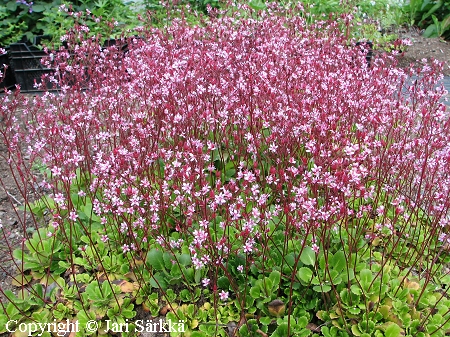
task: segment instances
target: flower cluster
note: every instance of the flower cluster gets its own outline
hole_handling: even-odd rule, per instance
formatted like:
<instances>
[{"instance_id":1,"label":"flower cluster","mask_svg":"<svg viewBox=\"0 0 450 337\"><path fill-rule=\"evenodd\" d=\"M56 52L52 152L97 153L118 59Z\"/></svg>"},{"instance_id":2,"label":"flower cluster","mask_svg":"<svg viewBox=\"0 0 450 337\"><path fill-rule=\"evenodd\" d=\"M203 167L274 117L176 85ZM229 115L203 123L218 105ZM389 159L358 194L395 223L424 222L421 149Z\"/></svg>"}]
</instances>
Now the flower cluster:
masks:
<instances>
[{"instance_id":1,"label":"flower cluster","mask_svg":"<svg viewBox=\"0 0 450 337\"><path fill-rule=\"evenodd\" d=\"M65 214L63 222L79 223L81 216L74 207L74 197L92 201L92 217L102 219L102 240L126 253L145 253L147 238L153 238L166 250L175 254L183 242L187 243L194 267L226 269L229 256L241 255L247 257L240 271L262 256L275 228L283 228L287 240L307 241L317 253L323 249L328 230L339 228L345 230L350 222L364 227L375 218L375 228L407 223L419 209L430 216L443 240L447 231L450 185L450 133L448 113L439 101L445 92L437 86L439 65L434 63L406 71L396 68L394 59L388 56L378 57L368 66L364 51L347 40L341 32L339 22L318 22L311 29L300 16L289 18L273 15L262 21L249 18L222 17L205 26L189 27L181 20L176 20L166 31L150 30L103 50L93 39L67 43L72 50L58 53L54 62L55 73L47 78L60 88L59 95L49 93L33 98L23 115L29 120L25 131L16 135L11 125L11 149L21 141L27 143L29 160L40 160L49 170L46 184L54 191L55 213ZM227 300L228 292L221 292L220 299ZM72 185L83 185L74 193Z\"/></svg>"}]
</instances>

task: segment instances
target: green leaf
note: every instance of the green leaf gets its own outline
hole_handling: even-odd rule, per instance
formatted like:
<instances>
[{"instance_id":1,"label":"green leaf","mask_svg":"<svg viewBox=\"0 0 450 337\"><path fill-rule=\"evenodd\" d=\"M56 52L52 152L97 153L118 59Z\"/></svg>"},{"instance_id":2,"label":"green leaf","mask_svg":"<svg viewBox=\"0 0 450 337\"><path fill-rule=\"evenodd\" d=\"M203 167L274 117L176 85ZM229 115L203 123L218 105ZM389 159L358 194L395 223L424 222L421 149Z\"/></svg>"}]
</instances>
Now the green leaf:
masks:
<instances>
[{"instance_id":1,"label":"green leaf","mask_svg":"<svg viewBox=\"0 0 450 337\"><path fill-rule=\"evenodd\" d=\"M170 270L173 264L172 263L173 258L174 260L174 256L171 254L167 252L164 252L163 255L163 259L165 268L169 270Z\"/></svg>"},{"instance_id":2,"label":"green leaf","mask_svg":"<svg viewBox=\"0 0 450 337\"><path fill-rule=\"evenodd\" d=\"M348 311L350 313L353 315L358 315L361 311L361 309L357 307L353 307L355 308L349 308Z\"/></svg>"},{"instance_id":3,"label":"green leaf","mask_svg":"<svg viewBox=\"0 0 450 337\"><path fill-rule=\"evenodd\" d=\"M250 289L250 296L255 299L258 299L260 296L260 288L257 286L255 286Z\"/></svg>"},{"instance_id":4,"label":"green leaf","mask_svg":"<svg viewBox=\"0 0 450 337\"><path fill-rule=\"evenodd\" d=\"M202 276L202 271L200 269L196 269L195 272L194 276L194 280L196 284L199 284Z\"/></svg>"},{"instance_id":5,"label":"green leaf","mask_svg":"<svg viewBox=\"0 0 450 337\"><path fill-rule=\"evenodd\" d=\"M449 13L441 22L441 29L440 33L441 35L445 33L450 27L450 15Z\"/></svg>"},{"instance_id":6,"label":"green leaf","mask_svg":"<svg viewBox=\"0 0 450 337\"><path fill-rule=\"evenodd\" d=\"M272 281L273 285L273 286L277 287L279 285L280 281L281 275L279 271L275 270L274 272L273 270L269 276L269 279Z\"/></svg>"},{"instance_id":7,"label":"green leaf","mask_svg":"<svg viewBox=\"0 0 450 337\"><path fill-rule=\"evenodd\" d=\"M402 329L395 323L391 322L391 323L386 329L385 333L385 337L396 337L401 336L401 331Z\"/></svg>"},{"instance_id":8,"label":"green leaf","mask_svg":"<svg viewBox=\"0 0 450 337\"><path fill-rule=\"evenodd\" d=\"M331 286L327 285L318 285L313 287L313 290L320 293L324 293L328 292L332 289Z\"/></svg>"},{"instance_id":9,"label":"green leaf","mask_svg":"<svg viewBox=\"0 0 450 337\"><path fill-rule=\"evenodd\" d=\"M7 315L3 314L0 313L0 327L4 327L2 328L0 328L0 333L4 333L8 330L6 330L6 325L10 319L9 318Z\"/></svg>"},{"instance_id":10,"label":"green leaf","mask_svg":"<svg viewBox=\"0 0 450 337\"><path fill-rule=\"evenodd\" d=\"M440 24L439 21L435 15L432 15L432 18L433 22L436 26L437 27L439 28Z\"/></svg>"},{"instance_id":11,"label":"green leaf","mask_svg":"<svg viewBox=\"0 0 450 337\"><path fill-rule=\"evenodd\" d=\"M288 325L286 322L282 322L273 333L271 336L274 337L283 337L288 336Z\"/></svg>"},{"instance_id":12,"label":"green leaf","mask_svg":"<svg viewBox=\"0 0 450 337\"><path fill-rule=\"evenodd\" d=\"M261 317L260 319L260 323L264 325L270 325L272 321L272 318L268 317Z\"/></svg>"},{"instance_id":13,"label":"green leaf","mask_svg":"<svg viewBox=\"0 0 450 337\"><path fill-rule=\"evenodd\" d=\"M206 337L206 336L204 332L197 331L193 331L191 335L189 336L194 337Z\"/></svg>"},{"instance_id":14,"label":"green leaf","mask_svg":"<svg viewBox=\"0 0 450 337\"><path fill-rule=\"evenodd\" d=\"M182 272L179 265L178 264L174 264L176 265L173 265L170 272L171 280L177 280L173 282L177 283L180 279L181 281Z\"/></svg>"},{"instance_id":15,"label":"green leaf","mask_svg":"<svg viewBox=\"0 0 450 337\"><path fill-rule=\"evenodd\" d=\"M263 1L259 0L251 0L249 4L250 7L255 10L263 10L267 8L266 4Z\"/></svg>"},{"instance_id":16,"label":"green leaf","mask_svg":"<svg viewBox=\"0 0 450 337\"><path fill-rule=\"evenodd\" d=\"M438 35L437 28L435 24L430 24L425 30L423 34L423 36L427 37L428 38L437 37Z\"/></svg>"},{"instance_id":17,"label":"green leaf","mask_svg":"<svg viewBox=\"0 0 450 337\"><path fill-rule=\"evenodd\" d=\"M354 284L352 285L351 285L350 289L353 294L357 295L361 295L362 293L361 289L358 285Z\"/></svg>"},{"instance_id":18,"label":"green leaf","mask_svg":"<svg viewBox=\"0 0 450 337\"><path fill-rule=\"evenodd\" d=\"M184 266L189 266L191 263L191 257L187 254L181 254L178 258L179 263Z\"/></svg>"},{"instance_id":19,"label":"green leaf","mask_svg":"<svg viewBox=\"0 0 450 337\"><path fill-rule=\"evenodd\" d=\"M295 263L295 254L293 253L291 253L287 255L286 254L285 259L286 263L289 267L293 267Z\"/></svg>"},{"instance_id":20,"label":"green leaf","mask_svg":"<svg viewBox=\"0 0 450 337\"><path fill-rule=\"evenodd\" d=\"M22 249L16 249L13 251L13 255L14 259L18 260L22 260L23 258L23 253L24 253Z\"/></svg>"},{"instance_id":21,"label":"green leaf","mask_svg":"<svg viewBox=\"0 0 450 337\"><path fill-rule=\"evenodd\" d=\"M77 315L78 321L83 328L87 326L89 321L94 321L96 320L95 313L94 313L90 311L79 311ZM89 331L91 330L83 332L87 335L92 335L92 334L97 331Z\"/></svg>"},{"instance_id":22,"label":"green leaf","mask_svg":"<svg viewBox=\"0 0 450 337\"><path fill-rule=\"evenodd\" d=\"M303 328L305 328L309 322L309 317L305 316L301 316L303 317L298 318L297 323L298 327Z\"/></svg>"},{"instance_id":23,"label":"green leaf","mask_svg":"<svg viewBox=\"0 0 450 337\"><path fill-rule=\"evenodd\" d=\"M369 287L373 280L373 275L371 270L367 269L364 269L360 271L360 281L363 288L363 289L368 290Z\"/></svg>"},{"instance_id":24,"label":"green leaf","mask_svg":"<svg viewBox=\"0 0 450 337\"><path fill-rule=\"evenodd\" d=\"M156 273L153 277L150 278L150 285L155 288L160 289L166 289L167 287L167 283L164 278L160 273Z\"/></svg>"},{"instance_id":25,"label":"green leaf","mask_svg":"<svg viewBox=\"0 0 450 337\"><path fill-rule=\"evenodd\" d=\"M354 279L355 278L354 271L353 269L349 269L346 271L342 272L341 276L345 282L348 282Z\"/></svg>"},{"instance_id":26,"label":"green leaf","mask_svg":"<svg viewBox=\"0 0 450 337\"><path fill-rule=\"evenodd\" d=\"M180 297L182 301L187 302L192 298L190 293L188 289L183 289L180 293Z\"/></svg>"},{"instance_id":27,"label":"green leaf","mask_svg":"<svg viewBox=\"0 0 450 337\"><path fill-rule=\"evenodd\" d=\"M443 1L442 0L438 0L434 5L435 6L432 6L428 12L423 15L421 21L423 21L429 17L429 16L433 14L443 5ZM427 1L423 2L426 3L426 2Z\"/></svg>"},{"instance_id":28,"label":"green leaf","mask_svg":"<svg viewBox=\"0 0 450 337\"><path fill-rule=\"evenodd\" d=\"M193 267L190 267L185 270L184 274L188 282L194 282L195 272Z\"/></svg>"},{"instance_id":29,"label":"green leaf","mask_svg":"<svg viewBox=\"0 0 450 337\"><path fill-rule=\"evenodd\" d=\"M338 251L338 252L334 254L333 258L331 260L331 265L333 269L339 272L340 272L346 268L347 264L347 263L344 252L342 251Z\"/></svg>"},{"instance_id":30,"label":"green leaf","mask_svg":"<svg viewBox=\"0 0 450 337\"><path fill-rule=\"evenodd\" d=\"M270 278L266 277L264 280L263 285L265 293L268 296L270 296L272 292L274 286L272 280Z\"/></svg>"},{"instance_id":31,"label":"green leaf","mask_svg":"<svg viewBox=\"0 0 450 337\"><path fill-rule=\"evenodd\" d=\"M93 300L93 301L101 299L103 299L103 296L100 290L99 285L97 280L93 281L85 288L85 292L89 297L89 299Z\"/></svg>"},{"instance_id":32,"label":"green leaf","mask_svg":"<svg viewBox=\"0 0 450 337\"><path fill-rule=\"evenodd\" d=\"M314 265L315 263L316 258L316 254L311 247L307 246L305 246L300 257L301 262L306 265Z\"/></svg>"},{"instance_id":33,"label":"green leaf","mask_svg":"<svg viewBox=\"0 0 450 337\"><path fill-rule=\"evenodd\" d=\"M225 175L228 179L229 178L235 177L236 171L235 169L228 169L230 170L226 170Z\"/></svg>"},{"instance_id":34,"label":"green leaf","mask_svg":"<svg viewBox=\"0 0 450 337\"><path fill-rule=\"evenodd\" d=\"M329 278L331 282L335 285L337 285L341 283L342 282L342 278L340 277L339 272L333 269L331 269L329 273Z\"/></svg>"},{"instance_id":35,"label":"green leaf","mask_svg":"<svg viewBox=\"0 0 450 337\"><path fill-rule=\"evenodd\" d=\"M326 326L322 326L321 329L321 331L324 337L331 337L336 335L334 334L333 336L330 331L330 330L331 329Z\"/></svg>"},{"instance_id":36,"label":"green leaf","mask_svg":"<svg viewBox=\"0 0 450 337\"><path fill-rule=\"evenodd\" d=\"M302 267L298 270L297 275L297 277L301 280L307 283L309 283L311 280L313 276L313 272L308 268L306 267Z\"/></svg>"},{"instance_id":37,"label":"green leaf","mask_svg":"<svg viewBox=\"0 0 450 337\"><path fill-rule=\"evenodd\" d=\"M8 1L6 6L9 11L14 12L16 11L18 5L16 1Z\"/></svg>"},{"instance_id":38,"label":"green leaf","mask_svg":"<svg viewBox=\"0 0 450 337\"><path fill-rule=\"evenodd\" d=\"M44 6L40 4L37 4L32 6L32 11L35 12L39 13L44 11L45 9L45 7Z\"/></svg>"},{"instance_id":39,"label":"green leaf","mask_svg":"<svg viewBox=\"0 0 450 337\"><path fill-rule=\"evenodd\" d=\"M146 259L147 263L152 267L157 270L163 270L164 268L164 262L163 255L162 251L159 250L154 248L148 252Z\"/></svg>"},{"instance_id":40,"label":"green leaf","mask_svg":"<svg viewBox=\"0 0 450 337\"><path fill-rule=\"evenodd\" d=\"M230 282L228 278L224 276L222 276L217 280L217 284L220 289L228 290L229 286L230 286Z\"/></svg>"},{"instance_id":41,"label":"green leaf","mask_svg":"<svg viewBox=\"0 0 450 337\"><path fill-rule=\"evenodd\" d=\"M358 325L354 324L356 325L352 325L351 330L354 336L361 336L362 333L361 332L358 327Z\"/></svg>"}]
</instances>

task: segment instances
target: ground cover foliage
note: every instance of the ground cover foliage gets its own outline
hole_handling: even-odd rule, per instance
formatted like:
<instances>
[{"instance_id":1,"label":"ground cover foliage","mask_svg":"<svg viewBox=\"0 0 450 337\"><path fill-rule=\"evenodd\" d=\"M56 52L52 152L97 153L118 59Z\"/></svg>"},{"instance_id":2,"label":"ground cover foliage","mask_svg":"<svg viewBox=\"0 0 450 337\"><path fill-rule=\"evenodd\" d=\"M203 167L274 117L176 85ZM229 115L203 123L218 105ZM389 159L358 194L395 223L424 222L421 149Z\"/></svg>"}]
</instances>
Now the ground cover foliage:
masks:
<instances>
[{"instance_id":1,"label":"ground cover foliage","mask_svg":"<svg viewBox=\"0 0 450 337\"><path fill-rule=\"evenodd\" d=\"M103 49L81 24L66 36L67 46L45 60L56 71L42 81L52 83L59 90L31 98L16 92L2 96L0 133L9 152L7 160L26 201L24 216L32 219L37 228L23 228L25 238L22 249L10 249L18 270L13 282L20 287L17 295L0 289L8 300L1 302L0 333L26 322L80 322L79 336L113 334L106 323L130 323L130 329L121 336L135 336L133 320L139 307L152 316L185 323L185 332L171 332L175 336L259 336L444 336L450 328L448 288L450 130L447 110L439 101L445 92L438 84L440 65L432 61L408 70L396 69L394 56L381 55L367 63L367 49L349 38L352 15L306 24L306 19L270 6L265 12L243 7L192 28L181 17L162 30L143 25L137 35ZM98 331L85 330L88 320L98 320ZM46 180L37 182L35 171L44 172ZM30 193L43 195L37 202L28 197ZM45 331L43 337L57 331Z\"/></svg>"}]
</instances>

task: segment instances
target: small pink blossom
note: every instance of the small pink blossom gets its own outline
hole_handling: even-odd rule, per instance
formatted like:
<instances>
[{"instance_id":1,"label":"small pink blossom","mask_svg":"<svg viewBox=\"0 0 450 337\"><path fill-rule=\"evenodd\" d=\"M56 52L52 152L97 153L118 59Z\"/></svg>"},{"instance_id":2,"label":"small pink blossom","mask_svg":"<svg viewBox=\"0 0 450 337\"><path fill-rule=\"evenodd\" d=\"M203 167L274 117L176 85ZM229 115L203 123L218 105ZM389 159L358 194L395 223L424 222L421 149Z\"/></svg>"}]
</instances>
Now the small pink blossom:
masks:
<instances>
[{"instance_id":1,"label":"small pink blossom","mask_svg":"<svg viewBox=\"0 0 450 337\"><path fill-rule=\"evenodd\" d=\"M311 247L313 251L317 254L319 253L319 246L317 244L313 243Z\"/></svg>"},{"instance_id":2,"label":"small pink blossom","mask_svg":"<svg viewBox=\"0 0 450 337\"><path fill-rule=\"evenodd\" d=\"M76 221L78 217L78 215L76 211L70 211L69 215L69 219L73 221Z\"/></svg>"},{"instance_id":3,"label":"small pink blossom","mask_svg":"<svg viewBox=\"0 0 450 337\"><path fill-rule=\"evenodd\" d=\"M60 176L62 171L60 167L54 166L51 170L51 171L53 175L53 176L57 177Z\"/></svg>"},{"instance_id":4,"label":"small pink blossom","mask_svg":"<svg viewBox=\"0 0 450 337\"><path fill-rule=\"evenodd\" d=\"M226 301L229 297L229 292L227 291L222 290L219 294L219 296L222 301Z\"/></svg>"},{"instance_id":5,"label":"small pink blossom","mask_svg":"<svg viewBox=\"0 0 450 337\"><path fill-rule=\"evenodd\" d=\"M54 198L55 201L60 207L64 205L65 199L65 198L62 193L59 193L55 194L53 198Z\"/></svg>"}]
</instances>

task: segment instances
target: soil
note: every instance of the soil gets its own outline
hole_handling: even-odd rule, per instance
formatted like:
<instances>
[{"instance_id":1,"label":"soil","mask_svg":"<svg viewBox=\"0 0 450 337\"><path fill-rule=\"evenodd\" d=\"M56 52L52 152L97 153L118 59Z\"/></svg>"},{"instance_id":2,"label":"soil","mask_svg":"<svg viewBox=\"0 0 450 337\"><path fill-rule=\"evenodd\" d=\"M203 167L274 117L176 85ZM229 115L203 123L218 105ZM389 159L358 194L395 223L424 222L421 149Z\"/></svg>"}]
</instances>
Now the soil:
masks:
<instances>
[{"instance_id":1,"label":"soil","mask_svg":"<svg viewBox=\"0 0 450 337\"><path fill-rule=\"evenodd\" d=\"M413 45L407 47L406 51L398 56L399 66L406 68L411 64L423 59L435 59L445 63L443 71L444 76L450 76L450 42L437 38L426 38L422 36L420 31L414 30L404 30L397 33L401 39L409 39Z\"/></svg>"},{"instance_id":2,"label":"soil","mask_svg":"<svg viewBox=\"0 0 450 337\"><path fill-rule=\"evenodd\" d=\"M15 293L19 289L11 285L11 275L15 275L16 273L8 246L19 247L22 241L24 236L22 223L20 219L21 212L17 208L23 203L23 199L16 185L5 158L7 155L6 146L0 141L0 223L3 228L0 231L0 301L5 305L7 302L2 294L5 290L11 290ZM425 38L421 36L419 31L410 30L397 32L401 39L409 38L412 44L403 53L398 56L399 66L406 67L415 62L424 58L428 59L433 58L446 63L443 72L444 76L450 76L450 43L437 38ZM7 336L7 334L0 334L0 337Z\"/></svg>"},{"instance_id":3,"label":"soil","mask_svg":"<svg viewBox=\"0 0 450 337\"><path fill-rule=\"evenodd\" d=\"M6 145L0 142L0 223L2 227L2 231L0 231L0 285L0 301L4 301L3 292L6 290L12 290L11 285L11 276L18 274L13 266L9 247L20 247L23 237L21 221L21 216L19 208L23 203L23 199L12 175L6 160L7 152Z\"/></svg>"}]
</instances>

